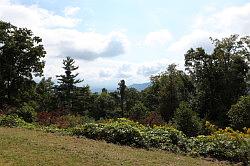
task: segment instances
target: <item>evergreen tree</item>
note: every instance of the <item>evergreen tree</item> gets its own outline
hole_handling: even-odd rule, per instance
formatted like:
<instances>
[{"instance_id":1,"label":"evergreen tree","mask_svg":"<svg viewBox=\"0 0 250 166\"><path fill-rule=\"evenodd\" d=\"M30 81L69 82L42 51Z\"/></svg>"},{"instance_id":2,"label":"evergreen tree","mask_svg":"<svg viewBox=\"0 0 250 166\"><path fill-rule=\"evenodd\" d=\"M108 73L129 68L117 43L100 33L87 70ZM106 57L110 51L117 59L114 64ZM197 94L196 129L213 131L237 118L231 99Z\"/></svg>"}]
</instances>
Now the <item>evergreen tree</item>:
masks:
<instances>
[{"instance_id":1,"label":"evergreen tree","mask_svg":"<svg viewBox=\"0 0 250 166\"><path fill-rule=\"evenodd\" d=\"M126 81L122 80L117 84L119 85L118 89L120 97L120 104L122 112L122 118L124 115L124 108L125 94L126 87L125 82Z\"/></svg>"},{"instance_id":2,"label":"evergreen tree","mask_svg":"<svg viewBox=\"0 0 250 166\"><path fill-rule=\"evenodd\" d=\"M47 111L52 111L56 108L56 104L55 99L56 99L54 87L54 82L52 82L52 78L50 76L48 79L42 78L42 79L36 86L36 100L39 106L38 110L40 111L38 112Z\"/></svg>"},{"instance_id":3,"label":"evergreen tree","mask_svg":"<svg viewBox=\"0 0 250 166\"><path fill-rule=\"evenodd\" d=\"M70 109L72 106L72 98L74 94L73 95L75 87L76 88L75 84L82 82L84 80L76 79L79 73L73 74L72 73L79 68L78 66L74 66L75 60L69 57L68 57L62 61L64 66L63 69L65 70L65 74L63 75L57 75L58 79L59 86L58 87L58 92L60 100L60 105Z\"/></svg>"},{"instance_id":4,"label":"evergreen tree","mask_svg":"<svg viewBox=\"0 0 250 166\"><path fill-rule=\"evenodd\" d=\"M110 96L107 92L103 91L95 100L94 105L95 103L95 111L94 109L93 114L92 116L97 120L99 120L101 118L111 118L113 117L115 112L114 113L115 107L115 101L114 101L112 96Z\"/></svg>"}]
</instances>

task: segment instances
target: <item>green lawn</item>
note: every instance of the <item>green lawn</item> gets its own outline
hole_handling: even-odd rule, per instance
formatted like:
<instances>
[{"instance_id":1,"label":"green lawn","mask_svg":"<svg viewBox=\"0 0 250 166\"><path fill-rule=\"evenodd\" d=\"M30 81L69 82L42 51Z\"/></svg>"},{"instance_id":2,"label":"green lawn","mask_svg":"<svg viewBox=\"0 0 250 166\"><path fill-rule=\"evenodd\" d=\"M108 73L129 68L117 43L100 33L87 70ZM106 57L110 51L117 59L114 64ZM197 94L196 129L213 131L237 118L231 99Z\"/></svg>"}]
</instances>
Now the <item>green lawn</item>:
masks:
<instances>
[{"instance_id":1,"label":"green lawn","mask_svg":"<svg viewBox=\"0 0 250 166\"><path fill-rule=\"evenodd\" d=\"M68 136L62 136L57 134L47 133L40 131L12 128L0 128L0 165L22 165L26 166L31 165L79 165L83 166L100 165L147 165L151 166L158 165L187 165L185 166L194 165L200 165L204 166L209 165L226 165L222 162L212 162L199 158L195 158L184 156L162 151L149 151L142 149L138 149L110 144L100 141L96 141L87 139Z\"/></svg>"}]
</instances>

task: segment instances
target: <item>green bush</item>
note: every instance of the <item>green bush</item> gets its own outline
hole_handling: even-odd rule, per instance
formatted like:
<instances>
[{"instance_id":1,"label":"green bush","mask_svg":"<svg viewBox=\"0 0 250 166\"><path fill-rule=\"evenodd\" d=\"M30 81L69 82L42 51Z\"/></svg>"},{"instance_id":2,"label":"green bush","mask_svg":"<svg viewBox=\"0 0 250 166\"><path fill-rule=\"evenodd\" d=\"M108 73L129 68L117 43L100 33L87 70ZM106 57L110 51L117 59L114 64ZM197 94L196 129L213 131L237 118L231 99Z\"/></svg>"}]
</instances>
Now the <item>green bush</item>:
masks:
<instances>
[{"instance_id":1,"label":"green bush","mask_svg":"<svg viewBox=\"0 0 250 166\"><path fill-rule=\"evenodd\" d=\"M199 155L207 157L213 157L219 159L240 162L244 162L245 165L249 164L250 134L235 131L230 128L223 129L213 129L210 135L205 136L201 135L196 137L189 138L182 132L170 126L159 126L147 127L143 125L124 118L119 118L117 119L106 120L99 123L83 123L83 125L72 128L64 129L60 129L54 125L40 128L42 130L49 132L58 132L64 134L70 134L78 136L84 136L91 139L100 140L104 140L108 142L122 145L126 145L134 147L150 148L154 148L181 153L186 153L194 155ZM33 128L37 127L29 123L27 123L16 115L0 115L0 126ZM69 119L76 118L72 116L68 116Z\"/></svg>"},{"instance_id":2,"label":"green bush","mask_svg":"<svg viewBox=\"0 0 250 166\"><path fill-rule=\"evenodd\" d=\"M128 112L128 117L133 120L140 121L142 121L146 116L148 111L147 107L144 106L142 102L139 102L135 104Z\"/></svg>"},{"instance_id":3,"label":"green bush","mask_svg":"<svg viewBox=\"0 0 250 166\"><path fill-rule=\"evenodd\" d=\"M250 96L242 96L236 104L231 106L231 108L228 113L228 116L230 121L233 128L241 130L245 127L250 128Z\"/></svg>"},{"instance_id":4,"label":"green bush","mask_svg":"<svg viewBox=\"0 0 250 166\"><path fill-rule=\"evenodd\" d=\"M0 126L11 127L20 127L25 125L27 123L22 119L20 118L16 115L4 115L0 116Z\"/></svg>"},{"instance_id":5,"label":"green bush","mask_svg":"<svg viewBox=\"0 0 250 166\"><path fill-rule=\"evenodd\" d=\"M240 134L232 134L234 135L227 133L214 133L214 134L207 136L205 136L201 135L190 139L190 141L189 145L191 150L191 154L196 154L204 156L214 157L218 159L233 161L238 162L243 162L247 165L248 162L249 164L249 158L250 140L246 138L241 137Z\"/></svg>"},{"instance_id":6,"label":"green bush","mask_svg":"<svg viewBox=\"0 0 250 166\"><path fill-rule=\"evenodd\" d=\"M183 132L179 131L176 129L172 127L164 126L155 126L152 128L147 128L145 132L144 133L145 140L147 140L147 143L149 147L158 148L164 150L166 150L176 152L186 152L188 147L187 145L188 139Z\"/></svg>"},{"instance_id":7,"label":"green bush","mask_svg":"<svg viewBox=\"0 0 250 166\"><path fill-rule=\"evenodd\" d=\"M213 157L219 159L232 161L239 162L239 161L243 162L248 163L249 159L248 159L250 146L249 144L250 138L249 134L239 133L241 132L236 132L228 128L224 130L220 129L207 136L187 137L183 132L176 129L170 126L159 126L147 127L140 124L136 122L131 121L124 118L120 118L115 120L114 119L102 121L102 123L89 123L82 126L78 127L72 129L72 134L79 136L84 136L88 138L99 140L105 140L112 143L131 146L136 147L151 148L155 148L174 152L183 153L193 154L197 155Z\"/></svg>"},{"instance_id":8,"label":"green bush","mask_svg":"<svg viewBox=\"0 0 250 166\"><path fill-rule=\"evenodd\" d=\"M31 123L35 120L36 114L35 110L36 104L37 103L31 102L27 103L23 103L21 107L18 110L17 108L16 114L20 117L26 122Z\"/></svg>"},{"instance_id":9,"label":"green bush","mask_svg":"<svg viewBox=\"0 0 250 166\"><path fill-rule=\"evenodd\" d=\"M186 102L181 102L180 106L177 109L174 116L174 122L176 125L178 130L179 130L183 131L186 135L191 136L196 136L200 133L202 129L202 125L201 121L194 111L192 110Z\"/></svg>"},{"instance_id":10,"label":"green bush","mask_svg":"<svg viewBox=\"0 0 250 166\"><path fill-rule=\"evenodd\" d=\"M122 121L125 119L121 119L113 122L109 122L105 124L98 124L92 123L86 124L81 127L74 128L72 132L74 134L72 135L84 136L88 138L94 139L105 140L109 142L117 144L126 145L137 147L144 147L145 145L145 141L144 141L141 133L139 127L138 129L139 124L136 124L131 121L126 121L128 120Z\"/></svg>"},{"instance_id":11,"label":"green bush","mask_svg":"<svg viewBox=\"0 0 250 166\"><path fill-rule=\"evenodd\" d=\"M84 136L88 138L105 140L108 142L110 142L123 145L127 145L137 147L157 148L162 149L173 151L186 151L186 146L187 138L182 132L170 127L146 127L138 123L128 120L124 118L120 118L116 120L105 121L105 123L99 124L94 124L92 123L81 126L83 127L73 128L73 135Z\"/></svg>"}]
</instances>

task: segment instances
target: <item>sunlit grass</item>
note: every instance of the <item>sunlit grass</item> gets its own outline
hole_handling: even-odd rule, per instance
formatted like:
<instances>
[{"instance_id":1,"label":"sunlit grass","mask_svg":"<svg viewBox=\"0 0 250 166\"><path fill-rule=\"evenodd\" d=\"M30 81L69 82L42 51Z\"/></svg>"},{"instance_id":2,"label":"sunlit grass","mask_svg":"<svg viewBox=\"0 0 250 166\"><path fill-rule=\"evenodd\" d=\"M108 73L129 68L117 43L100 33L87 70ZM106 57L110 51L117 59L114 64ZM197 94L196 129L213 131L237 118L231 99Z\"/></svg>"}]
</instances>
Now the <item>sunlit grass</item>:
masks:
<instances>
[{"instance_id":1,"label":"sunlit grass","mask_svg":"<svg viewBox=\"0 0 250 166\"><path fill-rule=\"evenodd\" d=\"M56 165L107 165L170 165L221 165L226 164L221 162L213 162L198 158L193 158L188 156L176 155L177 154L161 151L149 151L142 149L136 149L124 146L120 146L112 144L108 144L104 142L68 136L62 136L57 134L47 133L40 131L12 128L0 128L0 165Z\"/></svg>"}]
</instances>

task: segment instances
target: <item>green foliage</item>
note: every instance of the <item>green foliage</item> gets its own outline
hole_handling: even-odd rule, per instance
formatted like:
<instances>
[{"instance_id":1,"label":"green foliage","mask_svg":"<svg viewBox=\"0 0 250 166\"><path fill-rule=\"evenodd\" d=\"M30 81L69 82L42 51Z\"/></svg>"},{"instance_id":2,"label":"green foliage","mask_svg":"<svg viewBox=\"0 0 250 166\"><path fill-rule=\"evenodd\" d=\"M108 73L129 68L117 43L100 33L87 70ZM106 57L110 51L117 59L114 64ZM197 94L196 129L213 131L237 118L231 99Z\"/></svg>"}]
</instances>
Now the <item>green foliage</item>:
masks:
<instances>
[{"instance_id":1,"label":"green foliage","mask_svg":"<svg viewBox=\"0 0 250 166\"><path fill-rule=\"evenodd\" d=\"M220 129L215 125L209 122L210 121L205 121L204 126L203 132L202 133L206 135L209 135L214 133Z\"/></svg>"},{"instance_id":2,"label":"green foliage","mask_svg":"<svg viewBox=\"0 0 250 166\"><path fill-rule=\"evenodd\" d=\"M175 64L171 64L170 66L169 64L167 71L151 78L152 86L148 88L145 92L146 92L146 96L145 105L150 107L148 108L156 108L161 114L161 115L166 122L170 121L173 117L175 111L181 101L187 101L189 98L193 90L192 85L192 84L189 77L182 71L176 69L176 65ZM153 107L149 105L154 105Z\"/></svg>"},{"instance_id":3,"label":"green foliage","mask_svg":"<svg viewBox=\"0 0 250 166\"><path fill-rule=\"evenodd\" d=\"M145 135L147 142L148 146L150 147L157 148L174 152L179 152L179 153L183 152L187 152L188 148L187 144L188 140L188 139L183 132L179 131L176 129L172 127L164 126L155 126L152 128L147 128Z\"/></svg>"},{"instance_id":4,"label":"green foliage","mask_svg":"<svg viewBox=\"0 0 250 166\"><path fill-rule=\"evenodd\" d=\"M130 109L128 113L128 117L133 120L140 121L142 121L146 116L148 112L148 109L144 106L142 102L139 102L137 103Z\"/></svg>"},{"instance_id":5,"label":"green foliage","mask_svg":"<svg viewBox=\"0 0 250 166\"><path fill-rule=\"evenodd\" d=\"M18 117L19 116L12 114L14 115L4 115L0 116L0 126L13 127L20 127L25 125L27 123L22 119Z\"/></svg>"},{"instance_id":6,"label":"green foliage","mask_svg":"<svg viewBox=\"0 0 250 166\"><path fill-rule=\"evenodd\" d=\"M108 142L124 145L134 146L135 147L154 148L181 153L185 152L194 155L198 155L214 157L218 159L240 162L248 163L249 161L250 136L247 134L236 132L228 128L224 130L219 130L210 135L206 136L200 135L200 136L188 138L180 131L172 127L162 126L146 127L138 123L137 123L123 118L115 120L106 120L105 123L92 123L86 124L80 127L73 128L71 131L73 135L82 136L93 139L101 140L105 140Z\"/></svg>"},{"instance_id":7,"label":"green foliage","mask_svg":"<svg viewBox=\"0 0 250 166\"><path fill-rule=\"evenodd\" d=\"M194 136L198 135L201 131L202 129L202 125L201 121L194 111L192 110L186 102L181 102L180 106L177 109L174 116L174 121L178 129L182 131L187 135L190 136Z\"/></svg>"},{"instance_id":8,"label":"green foliage","mask_svg":"<svg viewBox=\"0 0 250 166\"><path fill-rule=\"evenodd\" d=\"M33 82L33 76L40 76L42 75L45 62L41 59L45 57L46 52L44 50L43 45L41 45L42 39L33 35L32 31L25 28L18 28L6 22L0 21L0 108L5 104L14 105L19 105L18 100L22 100L22 95L25 91L29 90Z\"/></svg>"},{"instance_id":9,"label":"green foliage","mask_svg":"<svg viewBox=\"0 0 250 166\"><path fill-rule=\"evenodd\" d=\"M76 79L79 73L73 74L71 73L79 68L75 66L74 67L75 60L69 57L65 57L67 58L63 60L63 65L64 65L63 69L65 70L65 74L63 75L57 75L58 79L59 86L57 87L58 93L57 91L60 105L67 108L67 109L71 109L72 107L72 100L74 93L73 91L76 87L75 83L76 84L81 82L84 80Z\"/></svg>"},{"instance_id":10,"label":"green foliage","mask_svg":"<svg viewBox=\"0 0 250 166\"><path fill-rule=\"evenodd\" d=\"M94 122L94 119L91 118L87 116L73 115L67 114L69 115L60 115L60 111L56 111L58 112L39 112L37 115L36 120L37 118L37 123L44 126L50 126L52 125L56 127L61 129L62 128L66 129L67 128L75 127L79 125L82 125L88 123Z\"/></svg>"},{"instance_id":11,"label":"green foliage","mask_svg":"<svg viewBox=\"0 0 250 166\"><path fill-rule=\"evenodd\" d=\"M196 90L195 98L193 106L200 113L201 117L206 119L217 123L222 126L228 125L227 113L233 103L237 101L239 97L247 93L247 84L246 80L249 69L248 63L250 57L249 50L250 36L239 38L239 35L233 35L228 38L225 38L221 40L216 39L212 41L215 47L211 54L206 53L203 48L191 49L185 54L185 64L186 68L189 72L193 80Z\"/></svg>"},{"instance_id":12,"label":"green foliage","mask_svg":"<svg viewBox=\"0 0 250 166\"><path fill-rule=\"evenodd\" d=\"M96 99L94 103L95 107L95 111L94 109L92 113L93 114L92 116L97 120L99 120L101 118L113 117L115 112L114 113L115 107L115 102L111 96L106 92L102 92Z\"/></svg>"},{"instance_id":13,"label":"green foliage","mask_svg":"<svg viewBox=\"0 0 250 166\"><path fill-rule=\"evenodd\" d=\"M125 84L125 80L121 80L118 84L119 87L118 88L120 100L120 104L122 112L122 118L124 115L124 105L125 95L125 91L127 87Z\"/></svg>"},{"instance_id":14,"label":"green foliage","mask_svg":"<svg viewBox=\"0 0 250 166\"><path fill-rule=\"evenodd\" d=\"M231 124L233 128L242 130L245 127L250 128L250 97L249 95L247 96L243 96L239 99L237 103L233 105L232 106L228 113L228 116L230 120Z\"/></svg>"},{"instance_id":15,"label":"green foliage","mask_svg":"<svg viewBox=\"0 0 250 166\"><path fill-rule=\"evenodd\" d=\"M95 108L95 104L94 102L97 97L98 96L93 95L90 90L89 86L86 86L82 87L76 87L73 92L74 93L72 97L72 106L71 110L73 113L83 115L83 116L87 115L91 115L92 111L93 113Z\"/></svg>"},{"instance_id":16,"label":"green foliage","mask_svg":"<svg viewBox=\"0 0 250 166\"><path fill-rule=\"evenodd\" d=\"M38 112L49 111L51 111L55 109L56 107L57 101L54 88L54 84L51 77L47 78L49 79L42 78L40 82L36 85L36 90L35 88L36 94L36 100L38 104Z\"/></svg>"},{"instance_id":17,"label":"green foliage","mask_svg":"<svg viewBox=\"0 0 250 166\"><path fill-rule=\"evenodd\" d=\"M30 123L34 121L36 116L36 108L37 106L35 102L31 102L27 103L23 103L19 109L17 109L16 114L26 122Z\"/></svg>"},{"instance_id":18,"label":"green foliage","mask_svg":"<svg viewBox=\"0 0 250 166\"><path fill-rule=\"evenodd\" d=\"M90 123L92 124L87 124L81 127L75 128L73 130L73 135L84 136L88 138L97 139L101 139L114 143L123 145L127 145L137 147L153 148L157 148L166 150L175 151L181 152L182 150L186 150L186 145L187 139L183 133L173 128L169 127L153 127L155 128L146 127L138 123L122 118L115 121L106 121L106 123L96 124Z\"/></svg>"},{"instance_id":19,"label":"green foliage","mask_svg":"<svg viewBox=\"0 0 250 166\"><path fill-rule=\"evenodd\" d=\"M142 101L141 98L141 93L139 91L134 88L126 88L125 93L125 110L129 112L137 103ZM125 115L129 113L125 112Z\"/></svg>"},{"instance_id":20,"label":"green foliage","mask_svg":"<svg viewBox=\"0 0 250 166\"><path fill-rule=\"evenodd\" d=\"M95 122L94 119L91 118L87 116L73 115L63 115L65 116L61 116L60 118L67 123L67 128L70 128L75 127L81 125L83 125L87 123L93 123Z\"/></svg>"},{"instance_id":21,"label":"green foliage","mask_svg":"<svg viewBox=\"0 0 250 166\"><path fill-rule=\"evenodd\" d=\"M219 159L233 161L237 162L242 161L245 165L249 164L249 159L250 139L249 135L233 131L233 130L227 128L224 130L220 130L216 132L211 135L205 136L201 135L194 138L190 139L190 143L189 143L192 155L193 154L198 154L203 156L207 156L214 157Z\"/></svg>"}]
</instances>

